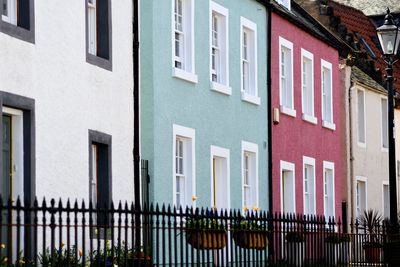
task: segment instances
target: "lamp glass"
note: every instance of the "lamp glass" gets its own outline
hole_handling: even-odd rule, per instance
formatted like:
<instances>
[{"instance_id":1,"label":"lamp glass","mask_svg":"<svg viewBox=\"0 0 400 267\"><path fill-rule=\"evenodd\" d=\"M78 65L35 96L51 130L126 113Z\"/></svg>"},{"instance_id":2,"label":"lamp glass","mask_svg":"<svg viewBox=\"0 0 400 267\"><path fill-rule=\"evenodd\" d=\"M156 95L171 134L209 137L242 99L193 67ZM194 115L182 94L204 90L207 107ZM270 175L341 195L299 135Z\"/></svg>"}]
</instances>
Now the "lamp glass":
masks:
<instances>
[{"instance_id":1,"label":"lamp glass","mask_svg":"<svg viewBox=\"0 0 400 267\"><path fill-rule=\"evenodd\" d=\"M396 54L398 50L400 41L400 29L393 25L393 27L387 27L387 28L383 30L379 30L379 28L378 27L377 33L383 52L384 55L390 56Z\"/></svg>"}]
</instances>

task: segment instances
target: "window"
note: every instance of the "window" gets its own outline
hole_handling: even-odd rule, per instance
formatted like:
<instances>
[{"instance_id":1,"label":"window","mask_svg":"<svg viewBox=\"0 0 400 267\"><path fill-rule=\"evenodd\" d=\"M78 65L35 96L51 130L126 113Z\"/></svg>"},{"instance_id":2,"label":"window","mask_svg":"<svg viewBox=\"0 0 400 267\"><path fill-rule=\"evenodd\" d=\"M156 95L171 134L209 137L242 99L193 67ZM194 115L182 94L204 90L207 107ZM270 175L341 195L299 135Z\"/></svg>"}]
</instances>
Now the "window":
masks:
<instances>
[{"instance_id":1,"label":"window","mask_svg":"<svg viewBox=\"0 0 400 267\"><path fill-rule=\"evenodd\" d=\"M0 26L0 31L22 40L34 43L34 0L0 0L1 5L0 6L1 15Z\"/></svg>"},{"instance_id":2,"label":"window","mask_svg":"<svg viewBox=\"0 0 400 267\"><path fill-rule=\"evenodd\" d=\"M224 211L230 209L230 150L228 149L212 145L210 148L211 184L211 205L216 209L220 211L222 210Z\"/></svg>"},{"instance_id":3,"label":"window","mask_svg":"<svg viewBox=\"0 0 400 267\"><path fill-rule=\"evenodd\" d=\"M228 41L228 10L225 8L213 2L210 2L210 67L210 71L211 89L231 96L231 89L229 86L229 70Z\"/></svg>"},{"instance_id":4,"label":"window","mask_svg":"<svg viewBox=\"0 0 400 267\"><path fill-rule=\"evenodd\" d=\"M315 159L303 156L303 187L304 199L303 197L304 205L304 214L316 214L315 190Z\"/></svg>"},{"instance_id":5,"label":"window","mask_svg":"<svg viewBox=\"0 0 400 267\"><path fill-rule=\"evenodd\" d=\"M242 100L258 105L260 104L260 98L258 97L257 78L257 25L243 17L241 17L241 84Z\"/></svg>"},{"instance_id":6,"label":"window","mask_svg":"<svg viewBox=\"0 0 400 267\"><path fill-rule=\"evenodd\" d=\"M357 177L356 180L357 180L356 189L356 215L359 219L367 208L367 179L363 177Z\"/></svg>"},{"instance_id":7,"label":"window","mask_svg":"<svg viewBox=\"0 0 400 267\"><path fill-rule=\"evenodd\" d=\"M390 217L390 198L389 185L388 181L384 181L383 184L383 212L382 212L384 220L385 219Z\"/></svg>"},{"instance_id":8,"label":"window","mask_svg":"<svg viewBox=\"0 0 400 267\"><path fill-rule=\"evenodd\" d=\"M111 53L112 49L111 22L111 0L86 0L86 23L87 33L86 31L87 49L86 53L87 62L112 71L112 60Z\"/></svg>"},{"instance_id":9,"label":"window","mask_svg":"<svg viewBox=\"0 0 400 267\"><path fill-rule=\"evenodd\" d=\"M258 207L258 145L253 143L242 141L242 206L251 209L254 207Z\"/></svg>"},{"instance_id":10,"label":"window","mask_svg":"<svg viewBox=\"0 0 400 267\"><path fill-rule=\"evenodd\" d=\"M388 103L386 98L381 98L381 112L382 116L381 118L382 136L382 147L384 150L385 152L388 148L388 107Z\"/></svg>"},{"instance_id":11,"label":"window","mask_svg":"<svg viewBox=\"0 0 400 267\"><path fill-rule=\"evenodd\" d=\"M323 126L332 130L335 130L335 124L333 123L333 119L332 96L332 67L331 63L321 60L321 79L322 101L322 121L323 119L322 126Z\"/></svg>"},{"instance_id":12,"label":"window","mask_svg":"<svg viewBox=\"0 0 400 267\"><path fill-rule=\"evenodd\" d=\"M173 77L180 78L193 83L197 83L197 75L195 75L194 62L194 5L193 0L172 0L172 23L173 27L172 32L172 57Z\"/></svg>"},{"instance_id":13,"label":"window","mask_svg":"<svg viewBox=\"0 0 400 267\"><path fill-rule=\"evenodd\" d=\"M280 86L280 100L281 112L288 115L295 117L297 112L294 109L293 83L293 52L292 54L293 48L293 44L281 37L279 37L279 64Z\"/></svg>"},{"instance_id":14,"label":"window","mask_svg":"<svg viewBox=\"0 0 400 267\"><path fill-rule=\"evenodd\" d=\"M324 205L324 215L326 218L331 217L335 218L335 191L334 184L335 186L334 179L334 163L324 161L323 164L323 183Z\"/></svg>"},{"instance_id":15,"label":"window","mask_svg":"<svg viewBox=\"0 0 400 267\"><path fill-rule=\"evenodd\" d=\"M194 130L183 126L173 125L173 136L174 140L173 151L173 204L178 208L182 207L183 210L188 206L192 206L192 197L195 196L195 168L194 170L195 155L194 150L195 134Z\"/></svg>"},{"instance_id":16,"label":"window","mask_svg":"<svg viewBox=\"0 0 400 267\"><path fill-rule=\"evenodd\" d=\"M301 48L302 60L302 106L303 120L307 121L311 123L316 124L318 119L314 116L314 82L313 59L313 54ZM285 66L284 61L282 66ZM284 73L284 70L281 71ZM286 81L282 81L283 83Z\"/></svg>"},{"instance_id":17,"label":"window","mask_svg":"<svg viewBox=\"0 0 400 267\"><path fill-rule=\"evenodd\" d=\"M366 142L366 133L365 106L365 94L364 90L357 89L357 115L358 135L358 144L362 146L365 146Z\"/></svg>"},{"instance_id":18,"label":"window","mask_svg":"<svg viewBox=\"0 0 400 267\"><path fill-rule=\"evenodd\" d=\"M296 211L295 192L295 165L292 163L287 162L283 161L280 161L281 183L281 212L286 213L295 213Z\"/></svg>"}]
</instances>

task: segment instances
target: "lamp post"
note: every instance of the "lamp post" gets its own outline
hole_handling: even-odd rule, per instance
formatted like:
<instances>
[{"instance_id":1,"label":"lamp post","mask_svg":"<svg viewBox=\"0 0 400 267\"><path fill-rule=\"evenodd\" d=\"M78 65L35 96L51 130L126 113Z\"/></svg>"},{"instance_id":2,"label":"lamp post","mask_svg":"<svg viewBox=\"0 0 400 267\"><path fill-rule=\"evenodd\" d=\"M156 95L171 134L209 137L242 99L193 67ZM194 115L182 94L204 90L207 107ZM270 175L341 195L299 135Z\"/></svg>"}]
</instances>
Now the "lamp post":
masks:
<instances>
[{"instance_id":1,"label":"lamp post","mask_svg":"<svg viewBox=\"0 0 400 267\"><path fill-rule=\"evenodd\" d=\"M388 122L389 162L389 179L390 201L390 222L392 227L392 231L398 231L397 208L396 176L395 142L394 135L394 114L393 91L393 66L395 62L392 57L396 55L399 47L400 39L400 30L394 23L393 18L388 7L384 23L382 26L376 29L384 57L387 64L386 73L388 97Z\"/></svg>"}]
</instances>

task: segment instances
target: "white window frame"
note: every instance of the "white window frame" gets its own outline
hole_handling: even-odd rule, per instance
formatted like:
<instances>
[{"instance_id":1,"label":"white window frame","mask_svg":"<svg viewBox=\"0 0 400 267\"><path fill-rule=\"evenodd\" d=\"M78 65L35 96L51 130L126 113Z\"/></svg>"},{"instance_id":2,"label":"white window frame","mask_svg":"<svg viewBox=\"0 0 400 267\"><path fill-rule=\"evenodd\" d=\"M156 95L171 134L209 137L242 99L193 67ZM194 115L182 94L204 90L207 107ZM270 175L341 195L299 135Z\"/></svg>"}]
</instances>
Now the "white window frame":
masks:
<instances>
[{"instance_id":1,"label":"white window frame","mask_svg":"<svg viewBox=\"0 0 400 267\"><path fill-rule=\"evenodd\" d=\"M217 92L228 95L232 95L232 89L229 85L229 34L228 30L229 26L229 13L228 9L210 0L210 16L209 20L210 32L210 89ZM213 70L212 69L212 60L213 38L213 14L217 14L216 15L219 21L218 26L218 47L220 56L219 67L219 72L220 80L214 82L212 79Z\"/></svg>"},{"instance_id":2,"label":"white window frame","mask_svg":"<svg viewBox=\"0 0 400 267\"><path fill-rule=\"evenodd\" d=\"M245 141L242 141L241 148L241 159L242 181L242 207L246 206L245 205L244 200L244 188L245 184L244 167L244 161L245 153L249 153L253 154L252 157L255 162L252 165L254 169L250 171L250 179L254 179L254 181L250 181L252 187L252 185L256 188L251 188L250 190L251 194L255 194L255 198L254 196L252 200L253 206L259 207L259 184L258 157L258 146L257 144ZM247 206L250 209L254 207L251 207Z\"/></svg>"},{"instance_id":3,"label":"white window frame","mask_svg":"<svg viewBox=\"0 0 400 267\"><path fill-rule=\"evenodd\" d=\"M389 200L387 204L388 204L389 214L388 218L390 215L390 190L389 181L387 180L383 181L382 182L382 213L381 213L384 220L387 217L384 217L385 213L385 202L384 198L385 200L384 191L384 187L387 186L389 191Z\"/></svg>"},{"instance_id":4,"label":"white window frame","mask_svg":"<svg viewBox=\"0 0 400 267\"><path fill-rule=\"evenodd\" d=\"M296 117L296 111L294 107L294 90L293 69L293 43L287 40L280 36L279 37L279 85L280 111L281 113L294 117ZM291 106L289 107L284 105L283 96L282 71L281 72L282 65L281 67L282 61L282 49L283 47L288 50L290 51L290 59L291 65L290 63L289 69L290 73L288 78L290 79L291 83L290 87L288 91L291 95ZM287 69L286 66L285 69Z\"/></svg>"},{"instance_id":5,"label":"white window frame","mask_svg":"<svg viewBox=\"0 0 400 267\"><path fill-rule=\"evenodd\" d=\"M381 151L384 152L388 152L389 144L388 122L388 110L382 110L382 104L385 99L386 103L386 108L388 105L388 101L386 96L381 96L380 99L380 103L381 109L380 107L381 112L380 121L381 121L380 125L381 131ZM386 114L387 122L387 127L384 127L383 124L383 119L382 121L383 114ZM384 147L384 138L383 134L385 130L387 134L387 147Z\"/></svg>"},{"instance_id":6,"label":"white window frame","mask_svg":"<svg viewBox=\"0 0 400 267\"><path fill-rule=\"evenodd\" d=\"M305 214L309 214L316 215L316 178L315 180L316 172L315 159L310 157L304 156L303 157L303 213ZM312 194L313 198L313 212L311 213L306 213L305 206L305 200L306 196L305 187L305 169L306 165L312 166L313 168L313 177L311 177L313 185L313 190ZM308 191L310 191L310 187L308 184Z\"/></svg>"},{"instance_id":7,"label":"white window frame","mask_svg":"<svg viewBox=\"0 0 400 267\"><path fill-rule=\"evenodd\" d=\"M315 116L314 105L314 58L312 53L302 48L301 49L301 81L302 89L301 87L302 107L302 119L313 124L317 124L318 120ZM310 62L311 66L311 71L309 80L310 78L310 84L305 86L304 76L304 72L307 70L304 70L304 63L303 65L304 60L308 60ZM309 91L310 89L311 97L311 103L308 104L311 105L311 114L308 114L305 112L306 108L306 97L304 94L304 86L308 87L309 86L310 86Z\"/></svg>"},{"instance_id":8,"label":"white window frame","mask_svg":"<svg viewBox=\"0 0 400 267\"><path fill-rule=\"evenodd\" d=\"M279 2L277 3L283 6L289 10L291 10L291 0L276 0L276 2Z\"/></svg>"},{"instance_id":9,"label":"white window frame","mask_svg":"<svg viewBox=\"0 0 400 267\"><path fill-rule=\"evenodd\" d=\"M284 212L283 209L283 182L282 171L291 171L293 174L293 187L292 185L293 191L293 204L296 214L296 194L295 190L296 186L295 171L295 164L290 162L282 161L281 159L280 164L280 204L281 208L280 209L282 213Z\"/></svg>"},{"instance_id":10,"label":"white window frame","mask_svg":"<svg viewBox=\"0 0 400 267\"><path fill-rule=\"evenodd\" d=\"M328 169L332 171L332 189L333 215L334 220L336 216L336 212L335 185L335 167L333 162L323 161L323 182L322 180L323 187L323 191L324 209L324 215L326 219L328 218L327 215L327 208L325 204L325 194L326 196L325 187L325 170Z\"/></svg>"},{"instance_id":11,"label":"white window frame","mask_svg":"<svg viewBox=\"0 0 400 267\"><path fill-rule=\"evenodd\" d=\"M17 1L15 0L6 0L7 2L8 12L8 16L1 14L2 16L2 21L15 25L17 25ZM1 5L2 3L2 2L0 3Z\"/></svg>"},{"instance_id":12,"label":"white window frame","mask_svg":"<svg viewBox=\"0 0 400 267\"><path fill-rule=\"evenodd\" d=\"M331 130L336 130L336 126L333 119L334 118L333 107L333 79L332 64L329 62L322 59L321 60L321 102L322 126ZM325 115L324 108L323 92L324 82L324 77L323 72L324 74L324 68L328 69L330 74L330 92L331 96L330 101L331 117L329 121L325 120L324 119Z\"/></svg>"},{"instance_id":13,"label":"white window frame","mask_svg":"<svg viewBox=\"0 0 400 267\"><path fill-rule=\"evenodd\" d=\"M211 188L211 201L210 205L212 208L214 201L214 183L213 162L213 158L216 157L226 158L227 168L227 189L225 193L227 194L228 207L227 210L229 210L231 206L230 191L230 151L229 149L211 145L210 148L210 168Z\"/></svg>"},{"instance_id":14,"label":"white window frame","mask_svg":"<svg viewBox=\"0 0 400 267\"><path fill-rule=\"evenodd\" d=\"M175 65L175 1L177 0L172 0L171 19L171 27L172 49L172 76L192 83L198 83L198 77L195 73L195 56L194 33L194 0L182 0L183 10L183 22L182 20L183 28L184 39L183 52L183 68L176 68Z\"/></svg>"},{"instance_id":15,"label":"white window frame","mask_svg":"<svg viewBox=\"0 0 400 267\"><path fill-rule=\"evenodd\" d=\"M365 185L365 210L368 210L368 182L367 184L368 179L365 177L360 176L356 176L356 187L355 200L356 214L357 216L357 186L358 182L363 182ZM359 219L358 216L357 219ZM361 213L360 215L362 215Z\"/></svg>"},{"instance_id":16,"label":"white window frame","mask_svg":"<svg viewBox=\"0 0 400 267\"><path fill-rule=\"evenodd\" d=\"M172 164L172 176L173 182L172 180L173 189L172 191L173 205L176 206L176 178L175 174L176 166L175 160L176 150L176 142L177 138L190 139L191 148L190 146L191 158L191 169L187 175L188 176L190 175L191 177L185 179L191 179L192 188L186 188L186 193L192 193L185 197L185 205L181 205L183 209L186 205L195 207L195 202L191 200L193 196L196 196L196 174L195 169L196 171L195 148L195 130L191 128L186 127L174 124L173 125L173 135Z\"/></svg>"},{"instance_id":17,"label":"white window frame","mask_svg":"<svg viewBox=\"0 0 400 267\"><path fill-rule=\"evenodd\" d=\"M87 5L88 11L87 9L88 23L88 53L97 56L97 5L97 1L99 0L85 0L87 1Z\"/></svg>"},{"instance_id":18,"label":"white window frame","mask_svg":"<svg viewBox=\"0 0 400 267\"><path fill-rule=\"evenodd\" d=\"M356 110L357 114L356 119L357 117L357 142L358 146L365 148L366 146L366 128L367 130L366 123L366 118L365 99L365 95L366 93L364 89L356 87L356 98L357 108ZM364 137L364 142L361 142L360 140L360 136L361 134L359 130L360 130L359 117L359 102L358 93L361 92L363 93L363 106L364 130L364 134L363 139Z\"/></svg>"},{"instance_id":19,"label":"white window frame","mask_svg":"<svg viewBox=\"0 0 400 267\"><path fill-rule=\"evenodd\" d=\"M256 105L260 105L261 101L258 95L258 78L257 47L257 24L243 17L240 17L240 56L241 86L241 97L242 101L245 101ZM243 63L246 59L244 59L243 50L243 36L245 31L251 34L250 43L246 45L249 47L250 62L249 65L249 89L247 90L253 91L253 94L247 91L243 87L243 78L244 74Z\"/></svg>"}]
</instances>

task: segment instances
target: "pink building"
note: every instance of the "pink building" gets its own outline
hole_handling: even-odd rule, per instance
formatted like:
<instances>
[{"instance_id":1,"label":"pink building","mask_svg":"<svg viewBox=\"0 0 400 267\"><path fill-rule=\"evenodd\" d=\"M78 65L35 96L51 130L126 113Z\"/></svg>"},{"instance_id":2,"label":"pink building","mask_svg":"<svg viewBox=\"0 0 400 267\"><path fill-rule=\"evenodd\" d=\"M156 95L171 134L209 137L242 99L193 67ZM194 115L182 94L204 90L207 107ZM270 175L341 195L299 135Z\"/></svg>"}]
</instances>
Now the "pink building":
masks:
<instances>
[{"instance_id":1,"label":"pink building","mask_svg":"<svg viewBox=\"0 0 400 267\"><path fill-rule=\"evenodd\" d=\"M271 58L271 102L273 114L272 137L272 183L273 211L333 216L337 219L341 216L341 147L340 124L339 59L337 46L324 29L311 18L305 14L303 9L294 2L283 1L282 5L274 3L272 7Z\"/></svg>"}]
</instances>

